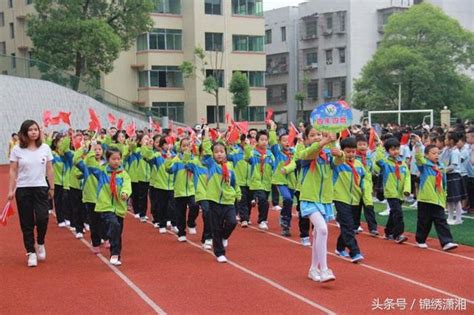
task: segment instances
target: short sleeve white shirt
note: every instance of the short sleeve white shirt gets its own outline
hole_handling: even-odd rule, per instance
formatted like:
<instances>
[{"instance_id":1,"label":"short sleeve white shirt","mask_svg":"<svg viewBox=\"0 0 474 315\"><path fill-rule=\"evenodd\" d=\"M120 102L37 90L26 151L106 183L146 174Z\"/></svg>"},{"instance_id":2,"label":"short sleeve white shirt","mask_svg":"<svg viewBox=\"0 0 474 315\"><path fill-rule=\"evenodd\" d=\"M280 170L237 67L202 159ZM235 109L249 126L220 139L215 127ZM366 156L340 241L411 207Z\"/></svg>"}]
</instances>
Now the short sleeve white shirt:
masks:
<instances>
[{"instance_id":1,"label":"short sleeve white shirt","mask_svg":"<svg viewBox=\"0 0 474 315\"><path fill-rule=\"evenodd\" d=\"M40 147L35 150L31 150L26 148L21 148L17 144L13 149L10 156L10 162L18 162L18 175L16 185L16 187L47 187L46 176L46 168L47 162L53 160L52 152L49 146L43 143Z\"/></svg>"}]
</instances>

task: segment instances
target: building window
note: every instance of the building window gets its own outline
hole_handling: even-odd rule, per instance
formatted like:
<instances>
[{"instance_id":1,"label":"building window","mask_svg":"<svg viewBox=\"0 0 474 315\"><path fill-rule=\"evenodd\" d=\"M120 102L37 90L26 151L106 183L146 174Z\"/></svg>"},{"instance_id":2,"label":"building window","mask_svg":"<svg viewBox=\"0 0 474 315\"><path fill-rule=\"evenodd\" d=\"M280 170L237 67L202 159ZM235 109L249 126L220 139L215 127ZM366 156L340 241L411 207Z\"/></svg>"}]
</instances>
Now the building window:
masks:
<instances>
[{"instance_id":1,"label":"building window","mask_svg":"<svg viewBox=\"0 0 474 315\"><path fill-rule=\"evenodd\" d=\"M281 85L275 85L267 86L267 100L268 104L281 104L286 102L287 100L287 87L286 83Z\"/></svg>"},{"instance_id":2,"label":"building window","mask_svg":"<svg viewBox=\"0 0 474 315\"><path fill-rule=\"evenodd\" d=\"M308 98L317 99L318 99L318 81L310 81L307 86L307 92Z\"/></svg>"},{"instance_id":3,"label":"building window","mask_svg":"<svg viewBox=\"0 0 474 315\"><path fill-rule=\"evenodd\" d=\"M208 51L223 51L223 33L205 33L205 50Z\"/></svg>"},{"instance_id":4,"label":"building window","mask_svg":"<svg viewBox=\"0 0 474 315\"><path fill-rule=\"evenodd\" d=\"M265 107L263 106L248 106L242 113L242 120L255 122L256 121L264 121L265 117ZM235 108L234 110L236 115L237 114L237 109ZM235 116L234 114L235 118L236 119L240 118Z\"/></svg>"},{"instance_id":5,"label":"building window","mask_svg":"<svg viewBox=\"0 0 474 315\"><path fill-rule=\"evenodd\" d=\"M338 12L337 16L338 16L339 33L340 32L345 32L346 30L346 12Z\"/></svg>"},{"instance_id":6,"label":"building window","mask_svg":"<svg viewBox=\"0 0 474 315\"><path fill-rule=\"evenodd\" d=\"M33 0L26 0L26 4L29 5L33 3Z\"/></svg>"},{"instance_id":7,"label":"building window","mask_svg":"<svg viewBox=\"0 0 474 315\"><path fill-rule=\"evenodd\" d=\"M326 31L332 31L333 27L333 18L331 13L330 15L326 15Z\"/></svg>"},{"instance_id":8,"label":"building window","mask_svg":"<svg viewBox=\"0 0 474 315\"><path fill-rule=\"evenodd\" d=\"M214 105L208 105L207 108L207 122L210 123L215 123L217 122L216 117L216 106ZM224 114L225 106L219 104L218 111L219 122L223 122L224 120Z\"/></svg>"},{"instance_id":9,"label":"building window","mask_svg":"<svg viewBox=\"0 0 474 315\"><path fill-rule=\"evenodd\" d=\"M264 41L263 36L259 36L239 35L233 35L233 50L236 51L259 52L263 52L264 50L263 45L264 47L263 42Z\"/></svg>"},{"instance_id":10,"label":"building window","mask_svg":"<svg viewBox=\"0 0 474 315\"><path fill-rule=\"evenodd\" d=\"M281 38L282 42L285 42L286 40L286 27L281 27Z\"/></svg>"},{"instance_id":11,"label":"building window","mask_svg":"<svg viewBox=\"0 0 474 315\"><path fill-rule=\"evenodd\" d=\"M183 88L183 79L182 72L180 71L178 66L152 66L152 70L148 71L143 71L139 72L139 87L145 87L176 88Z\"/></svg>"},{"instance_id":12,"label":"building window","mask_svg":"<svg viewBox=\"0 0 474 315\"><path fill-rule=\"evenodd\" d=\"M232 14L237 15L262 16L263 16L263 0L232 0Z\"/></svg>"},{"instance_id":13,"label":"building window","mask_svg":"<svg viewBox=\"0 0 474 315\"><path fill-rule=\"evenodd\" d=\"M333 81L331 80L326 80L325 85L325 93L324 98L329 99L333 97Z\"/></svg>"},{"instance_id":14,"label":"building window","mask_svg":"<svg viewBox=\"0 0 474 315\"><path fill-rule=\"evenodd\" d=\"M205 14L212 15L221 15L221 0L205 0Z\"/></svg>"},{"instance_id":15,"label":"building window","mask_svg":"<svg viewBox=\"0 0 474 315\"><path fill-rule=\"evenodd\" d=\"M8 0L8 8L13 8L13 0Z\"/></svg>"},{"instance_id":16,"label":"building window","mask_svg":"<svg viewBox=\"0 0 474 315\"><path fill-rule=\"evenodd\" d=\"M272 30L270 29L265 31L265 44L271 44L272 42Z\"/></svg>"},{"instance_id":17,"label":"building window","mask_svg":"<svg viewBox=\"0 0 474 315\"><path fill-rule=\"evenodd\" d=\"M0 12L0 27L3 27L5 25L4 16L4 12Z\"/></svg>"},{"instance_id":18,"label":"building window","mask_svg":"<svg viewBox=\"0 0 474 315\"><path fill-rule=\"evenodd\" d=\"M207 70L206 71L206 77L213 76L216 80L218 84L219 87L223 88L224 86L224 70L221 70L209 69Z\"/></svg>"},{"instance_id":19,"label":"building window","mask_svg":"<svg viewBox=\"0 0 474 315\"><path fill-rule=\"evenodd\" d=\"M330 49L325 51L326 57L326 63L327 65L331 65L333 62L332 49Z\"/></svg>"},{"instance_id":20,"label":"building window","mask_svg":"<svg viewBox=\"0 0 474 315\"><path fill-rule=\"evenodd\" d=\"M238 71L247 76L249 82L249 86L252 87L264 87L265 85L265 79L264 81L265 76L265 72L263 71ZM235 73L236 71L232 72Z\"/></svg>"},{"instance_id":21,"label":"building window","mask_svg":"<svg viewBox=\"0 0 474 315\"><path fill-rule=\"evenodd\" d=\"M12 59L11 57L11 65L14 70L16 67L16 55L17 54L13 53L11 55Z\"/></svg>"},{"instance_id":22,"label":"building window","mask_svg":"<svg viewBox=\"0 0 474 315\"><path fill-rule=\"evenodd\" d=\"M266 58L266 73L269 74L274 74L287 73L288 71L288 54L277 54L275 55L267 55Z\"/></svg>"},{"instance_id":23,"label":"building window","mask_svg":"<svg viewBox=\"0 0 474 315\"><path fill-rule=\"evenodd\" d=\"M34 53L32 51L28 51L29 67L35 67L36 65L36 63L34 59Z\"/></svg>"},{"instance_id":24,"label":"building window","mask_svg":"<svg viewBox=\"0 0 474 315\"><path fill-rule=\"evenodd\" d=\"M156 13L169 14L177 15L181 14L181 1L179 0L160 0L155 10Z\"/></svg>"},{"instance_id":25,"label":"building window","mask_svg":"<svg viewBox=\"0 0 474 315\"><path fill-rule=\"evenodd\" d=\"M5 55L6 53L6 42L0 42L0 54Z\"/></svg>"},{"instance_id":26,"label":"building window","mask_svg":"<svg viewBox=\"0 0 474 315\"><path fill-rule=\"evenodd\" d=\"M172 29L155 29L150 32L146 34L139 35L137 42L137 48L139 51L148 49L153 50L182 50L182 30Z\"/></svg>"},{"instance_id":27,"label":"building window","mask_svg":"<svg viewBox=\"0 0 474 315\"><path fill-rule=\"evenodd\" d=\"M178 122L184 123L184 103L182 102L152 102L152 105L151 110L153 114L162 117L162 116L166 116L171 120Z\"/></svg>"},{"instance_id":28,"label":"building window","mask_svg":"<svg viewBox=\"0 0 474 315\"><path fill-rule=\"evenodd\" d=\"M9 23L10 29L10 38L13 38L11 39L15 38L15 36L14 23Z\"/></svg>"},{"instance_id":29,"label":"building window","mask_svg":"<svg viewBox=\"0 0 474 315\"><path fill-rule=\"evenodd\" d=\"M344 62L345 64L345 48L338 48L339 54L339 63L343 64Z\"/></svg>"},{"instance_id":30,"label":"building window","mask_svg":"<svg viewBox=\"0 0 474 315\"><path fill-rule=\"evenodd\" d=\"M317 20L313 20L305 23L306 38L309 38L316 37L318 33L317 30L318 29Z\"/></svg>"},{"instance_id":31,"label":"building window","mask_svg":"<svg viewBox=\"0 0 474 315\"><path fill-rule=\"evenodd\" d=\"M306 65L309 66L317 66L318 62L318 52L316 51L312 52L310 52L306 53Z\"/></svg>"},{"instance_id":32,"label":"building window","mask_svg":"<svg viewBox=\"0 0 474 315\"><path fill-rule=\"evenodd\" d=\"M344 77L345 78L341 78L340 85L340 98L345 98L346 96L346 78Z\"/></svg>"}]
</instances>

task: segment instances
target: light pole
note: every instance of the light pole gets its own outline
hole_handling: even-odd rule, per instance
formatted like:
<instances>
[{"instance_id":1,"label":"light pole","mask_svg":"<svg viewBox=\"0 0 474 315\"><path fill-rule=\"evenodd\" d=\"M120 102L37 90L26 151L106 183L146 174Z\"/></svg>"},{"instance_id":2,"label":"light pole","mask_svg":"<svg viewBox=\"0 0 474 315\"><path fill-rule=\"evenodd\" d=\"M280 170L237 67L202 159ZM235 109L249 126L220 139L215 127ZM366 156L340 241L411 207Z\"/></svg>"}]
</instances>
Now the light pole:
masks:
<instances>
[{"instance_id":1,"label":"light pole","mask_svg":"<svg viewBox=\"0 0 474 315\"><path fill-rule=\"evenodd\" d=\"M400 127L401 123L401 87L402 85L400 81L398 84L399 89L398 92L398 124Z\"/></svg>"}]
</instances>

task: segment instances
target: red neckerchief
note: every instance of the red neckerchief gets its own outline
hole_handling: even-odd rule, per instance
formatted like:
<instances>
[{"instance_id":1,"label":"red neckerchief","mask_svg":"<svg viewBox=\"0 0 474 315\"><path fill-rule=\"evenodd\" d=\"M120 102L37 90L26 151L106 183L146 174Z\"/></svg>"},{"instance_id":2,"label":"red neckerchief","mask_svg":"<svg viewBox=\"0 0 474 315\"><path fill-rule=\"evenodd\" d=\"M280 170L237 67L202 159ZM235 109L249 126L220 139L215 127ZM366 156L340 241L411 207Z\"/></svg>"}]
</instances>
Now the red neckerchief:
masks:
<instances>
[{"instance_id":1,"label":"red neckerchief","mask_svg":"<svg viewBox=\"0 0 474 315\"><path fill-rule=\"evenodd\" d=\"M263 150L257 147L255 148L260 154L260 170L263 175L264 172L265 161L266 155L266 149Z\"/></svg>"},{"instance_id":2,"label":"red neckerchief","mask_svg":"<svg viewBox=\"0 0 474 315\"><path fill-rule=\"evenodd\" d=\"M230 173L228 169L227 162L225 159L223 162L219 163L221 165L222 169L222 174L223 180L227 183L231 182L230 181Z\"/></svg>"},{"instance_id":3,"label":"red neckerchief","mask_svg":"<svg viewBox=\"0 0 474 315\"><path fill-rule=\"evenodd\" d=\"M397 180L400 180L401 178L400 169L400 165L403 163L400 161L394 161L395 165L395 173Z\"/></svg>"},{"instance_id":4,"label":"red neckerchief","mask_svg":"<svg viewBox=\"0 0 474 315\"><path fill-rule=\"evenodd\" d=\"M293 156L292 152L288 149L289 150L282 150L283 154L287 157L287 160L285 162L285 166L289 165L291 161Z\"/></svg>"},{"instance_id":5,"label":"red neckerchief","mask_svg":"<svg viewBox=\"0 0 474 315\"><path fill-rule=\"evenodd\" d=\"M356 151L356 155L360 157L362 161L362 163L365 167L367 164L367 157L366 153L358 150Z\"/></svg>"},{"instance_id":6,"label":"red neckerchief","mask_svg":"<svg viewBox=\"0 0 474 315\"><path fill-rule=\"evenodd\" d=\"M351 161L347 160L346 163L351 167L352 173L354 177L354 181L356 186L359 186L359 175L354 165L354 161Z\"/></svg>"},{"instance_id":7,"label":"red neckerchief","mask_svg":"<svg viewBox=\"0 0 474 315\"><path fill-rule=\"evenodd\" d=\"M438 166L432 166L432 168L436 173L435 186L439 193L440 191L440 194L443 190L442 183L442 174Z\"/></svg>"},{"instance_id":8,"label":"red neckerchief","mask_svg":"<svg viewBox=\"0 0 474 315\"><path fill-rule=\"evenodd\" d=\"M110 189L112 194L112 198L115 198L117 201L119 198L117 190L116 179L116 175L122 173L123 171L124 170L120 170L118 171L112 171L111 177L110 180Z\"/></svg>"}]
</instances>

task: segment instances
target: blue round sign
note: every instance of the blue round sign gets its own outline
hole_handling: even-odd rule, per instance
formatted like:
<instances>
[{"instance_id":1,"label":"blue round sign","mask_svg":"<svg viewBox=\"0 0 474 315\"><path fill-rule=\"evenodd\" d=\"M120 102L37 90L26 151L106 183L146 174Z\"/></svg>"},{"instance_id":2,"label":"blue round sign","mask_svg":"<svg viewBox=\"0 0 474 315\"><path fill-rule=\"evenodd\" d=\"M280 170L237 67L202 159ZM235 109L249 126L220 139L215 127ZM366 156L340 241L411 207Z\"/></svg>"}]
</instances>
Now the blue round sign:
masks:
<instances>
[{"instance_id":1,"label":"blue round sign","mask_svg":"<svg viewBox=\"0 0 474 315\"><path fill-rule=\"evenodd\" d=\"M313 127L317 130L323 132L328 132L335 133L340 132L344 130L349 127L352 123L353 116L350 107L345 103L334 102L325 103L320 105L313 110L310 116L310 121Z\"/></svg>"}]
</instances>

